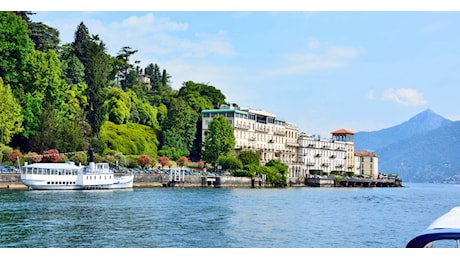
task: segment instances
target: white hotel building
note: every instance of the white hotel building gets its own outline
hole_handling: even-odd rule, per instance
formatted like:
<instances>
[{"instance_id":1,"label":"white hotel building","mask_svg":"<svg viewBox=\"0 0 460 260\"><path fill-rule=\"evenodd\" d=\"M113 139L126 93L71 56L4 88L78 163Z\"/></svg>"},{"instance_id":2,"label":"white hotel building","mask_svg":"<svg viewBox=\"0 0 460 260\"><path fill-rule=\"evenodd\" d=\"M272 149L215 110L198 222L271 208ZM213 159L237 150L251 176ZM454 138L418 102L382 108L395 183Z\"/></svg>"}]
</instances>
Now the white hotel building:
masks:
<instances>
[{"instance_id":1,"label":"white hotel building","mask_svg":"<svg viewBox=\"0 0 460 260\"><path fill-rule=\"evenodd\" d=\"M344 172L350 171L351 172L355 171L355 165L353 135L355 134L350 131L343 129L332 132L332 139L322 139L302 133L299 134L297 126L284 120L278 118L274 115L263 110L243 109L235 106L222 105L220 109L208 110L202 110L202 135L204 141L204 134L208 129L208 125L214 116L221 115L228 119L234 130L234 134L236 143L235 148L236 153L242 150L252 150L256 152L260 155L260 161L262 165L273 159L278 159L284 164L288 165L288 180L296 182L301 181L311 173L311 170L321 170L328 173L335 171Z\"/></svg>"}]
</instances>

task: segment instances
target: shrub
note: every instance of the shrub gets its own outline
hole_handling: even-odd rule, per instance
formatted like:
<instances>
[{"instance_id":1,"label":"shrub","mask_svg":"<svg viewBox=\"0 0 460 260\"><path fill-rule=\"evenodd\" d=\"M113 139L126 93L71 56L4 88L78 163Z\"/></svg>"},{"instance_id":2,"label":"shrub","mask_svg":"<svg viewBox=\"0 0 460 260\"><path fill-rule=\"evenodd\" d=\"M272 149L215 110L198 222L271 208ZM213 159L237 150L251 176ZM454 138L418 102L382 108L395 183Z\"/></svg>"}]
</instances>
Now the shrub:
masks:
<instances>
[{"instance_id":1,"label":"shrub","mask_svg":"<svg viewBox=\"0 0 460 260\"><path fill-rule=\"evenodd\" d=\"M128 165L126 165L130 168L138 168L139 166L137 161L138 157L139 156L133 155L129 155L125 157L127 157Z\"/></svg>"},{"instance_id":2,"label":"shrub","mask_svg":"<svg viewBox=\"0 0 460 260\"><path fill-rule=\"evenodd\" d=\"M235 170L244 168L242 163L239 159L234 156L230 156L222 156L218 158L218 164L221 165L223 170Z\"/></svg>"},{"instance_id":3,"label":"shrub","mask_svg":"<svg viewBox=\"0 0 460 260\"><path fill-rule=\"evenodd\" d=\"M117 125L112 122L108 121L101 126L100 140L105 144L103 155L113 151L117 151L127 155L134 155L145 154L154 159L157 155L157 145L159 144L155 130L147 126L133 123L129 123L121 125Z\"/></svg>"},{"instance_id":4,"label":"shrub","mask_svg":"<svg viewBox=\"0 0 460 260\"><path fill-rule=\"evenodd\" d=\"M161 166L163 169L165 165L166 166L169 165L170 161L170 159L169 158L165 156L162 156L158 158L158 164L159 162Z\"/></svg>"},{"instance_id":5,"label":"shrub","mask_svg":"<svg viewBox=\"0 0 460 260\"><path fill-rule=\"evenodd\" d=\"M45 162L53 162L53 163L61 161L60 160L60 155L58 150L56 149L50 149L43 152L43 156L42 161Z\"/></svg>"},{"instance_id":6,"label":"shrub","mask_svg":"<svg viewBox=\"0 0 460 260\"><path fill-rule=\"evenodd\" d=\"M29 152L23 156L24 160L24 161L30 163L36 163L41 162L43 156L38 154L35 152Z\"/></svg>"},{"instance_id":7,"label":"shrub","mask_svg":"<svg viewBox=\"0 0 460 260\"><path fill-rule=\"evenodd\" d=\"M199 169L203 169L205 165L204 160L203 162L202 160L197 163L197 168Z\"/></svg>"},{"instance_id":8,"label":"shrub","mask_svg":"<svg viewBox=\"0 0 460 260\"><path fill-rule=\"evenodd\" d=\"M13 149L9 151L7 155L8 160L12 162L12 163L16 163L16 162L18 158L20 162L23 156L21 152L20 151L20 150Z\"/></svg>"},{"instance_id":9,"label":"shrub","mask_svg":"<svg viewBox=\"0 0 460 260\"><path fill-rule=\"evenodd\" d=\"M233 172L233 176L238 177L253 177L255 176L248 171L246 170L236 170Z\"/></svg>"},{"instance_id":10,"label":"shrub","mask_svg":"<svg viewBox=\"0 0 460 260\"><path fill-rule=\"evenodd\" d=\"M142 168L146 168L150 166L151 168L152 164L152 159L147 155L142 155L138 157L137 161L138 165Z\"/></svg>"},{"instance_id":11,"label":"shrub","mask_svg":"<svg viewBox=\"0 0 460 260\"><path fill-rule=\"evenodd\" d=\"M127 162L126 156L123 155L123 153L119 152L115 153L114 156L117 163L118 161L118 166L122 167L126 167L128 164L128 160Z\"/></svg>"},{"instance_id":12,"label":"shrub","mask_svg":"<svg viewBox=\"0 0 460 260\"><path fill-rule=\"evenodd\" d=\"M183 156L179 158L176 163L177 163L178 166L188 166L190 163L189 159L185 156Z\"/></svg>"},{"instance_id":13,"label":"shrub","mask_svg":"<svg viewBox=\"0 0 460 260\"><path fill-rule=\"evenodd\" d=\"M75 162L76 165L80 164L85 165L89 164L88 163L88 156L87 158L86 153L78 152L80 153L76 153L71 157L71 161Z\"/></svg>"}]
</instances>

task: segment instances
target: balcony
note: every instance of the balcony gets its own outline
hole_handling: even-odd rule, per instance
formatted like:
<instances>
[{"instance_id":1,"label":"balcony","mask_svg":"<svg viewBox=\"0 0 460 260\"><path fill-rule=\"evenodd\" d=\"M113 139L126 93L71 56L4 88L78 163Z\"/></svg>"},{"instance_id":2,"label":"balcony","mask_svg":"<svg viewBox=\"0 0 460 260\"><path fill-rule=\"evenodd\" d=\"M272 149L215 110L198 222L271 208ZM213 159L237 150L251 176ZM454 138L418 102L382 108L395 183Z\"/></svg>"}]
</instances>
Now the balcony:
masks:
<instances>
[{"instance_id":1,"label":"balcony","mask_svg":"<svg viewBox=\"0 0 460 260\"><path fill-rule=\"evenodd\" d=\"M248 130L250 128L248 127L250 126L246 125L239 124L235 126L235 128L240 129Z\"/></svg>"},{"instance_id":2,"label":"balcony","mask_svg":"<svg viewBox=\"0 0 460 260\"><path fill-rule=\"evenodd\" d=\"M258 127L255 129L257 132L261 132L268 133L268 129L260 127Z\"/></svg>"},{"instance_id":3,"label":"balcony","mask_svg":"<svg viewBox=\"0 0 460 260\"><path fill-rule=\"evenodd\" d=\"M256 137L254 136L252 136L247 139L250 141L255 141L256 139Z\"/></svg>"},{"instance_id":4,"label":"balcony","mask_svg":"<svg viewBox=\"0 0 460 260\"><path fill-rule=\"evenodd\" d=\"M286 136L286 133L284 131L276 130L274 132L275 135L284 136Z\"/></svg>"}]
</instances>

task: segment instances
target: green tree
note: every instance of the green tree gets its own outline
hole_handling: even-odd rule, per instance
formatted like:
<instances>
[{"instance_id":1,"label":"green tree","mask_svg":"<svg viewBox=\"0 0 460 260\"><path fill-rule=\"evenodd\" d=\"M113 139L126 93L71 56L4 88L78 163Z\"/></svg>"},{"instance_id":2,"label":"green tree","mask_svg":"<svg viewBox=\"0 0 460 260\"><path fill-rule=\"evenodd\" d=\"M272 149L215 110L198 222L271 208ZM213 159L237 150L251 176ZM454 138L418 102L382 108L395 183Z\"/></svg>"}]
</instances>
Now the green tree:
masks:
<instances>
[{"instance_id":1,"label":"green tree","mask_svg":"<svg viewBox=\"0 0 460 260\"><path fill-rule=\"evenodd\" d=\"M249 150L244 150L246 151L241 151L238 155L239 160L244 164L242 165L250 165L248 164L256 165L260 165L260 156L256 152Z\"/></svg>"},{"instance_id":2,"label":"green tree","mask_svg":"<svg viewBox=\"0 0 460 260\"><path fill-rule=\"evenodd\" d=\"M271 184L274 186L285 186L287 182L287 178L286 173L287 175L288 166L280 162L280 160L271 160L264 164L266 165L261 167L261 174L263 174L267 175L267 183Z\"/></svg>"},{"instance_id":3,"label":"green tree","mask_svg":"<svg viewBox=\"0 0 460 260\"><path fill-rule=\"evenodd\" d=\"M87 114L87 119L91 127L91 132L92 136L99 136L100 129L105 120L106 111L103 105L105 101L105 88L108 81L108 76L111 70L110 57L105 51L106 48L104 43L96 35L91 37L91 38L86 45L85 56L83 63L85 67L85 80L88 86L86 94L88 101L88 106L86 110Z\"/></svg>"},{"instance_id":4,"label":"green tree","mask_svg":"<svg viewBox=\"0 0 460 260\"><path fill-rule=\"evenodd\" d=\"M101 150L102 154L106 154L112 151L116 151L121 152L126 155L137 155L144 154L148 155L152 158L157 158L157 152L158 140L154 130L147 126L128 122L128 124L118 125L106 120L101 129L100 140L102 145Z\"/></svg>"},{"instance_id":5,"label":"green tree","mask_svg":"<svg viewBox=\"0 0 460 260\"><path fill-rule=\"evenodd\" d=\"M30 39L34 42L35 49L45 52L49 50L53 50L57 51L60 41L59 36L59 32L58 30L47 25L41 22L34 22L28 17L31 15L35 15L36 13L28 11L15 11L14 13L19 17L24 20L27 24L30 32L29 35Z\"/></svg>"},{"instance_id":6,"label":"green tree","mask_svg":"<svg viewBox=\"0 0 460 260\"><path fill-rule=\"evenodd\" d=\"M12 12L8 11L0 11L0 76L6 84L11 86L14 92L20 86L17 84L22 75L22 70L24 66L24 61L27 55L34 50L34 44L29 37L29 32L27 23L23 19Z\"/></svg>"},{"instance_id":7,"label":"green tree","mask_svg":"<svg viewBox=\"0 0 460 260\"><path fill-rule=\"evenodd\" d=\"M195 111L200 112L205 109L209 109L218 108L220 105L225 103L225 96L221 92L213 86L201 83L196 83L192 81L188 81L183 83L183 85L179 91L178 96L185 98Z\"/></svg>"},{"instance_id":8,"label":"green tree","mask_svg":"<svg viewBox=\"0 0 460 260\"><path fill-rule=\"evenodd\" d=\"M167 120L163 128L162 143L162 149L165 147L180 149L182 151L186 151L186 154L179 154L181 155L173 160L177 160L181 156L188 156L190 152L193 147L193 143L195 138L196 129L196 123L199 115L194 111L190 108L190 106L181 98L174 99L169 110Z\"/></svg>"},{"instance_id":9,"label":"green tree","mask_svg":"<svg viewBox=\"0 0 460 260\"><path fill-rule=\"evenodd\" d=\"M84 82L84 66L82 62L78 58L75 54L74 47L68 43L61 46L58 53L61 64L62 76L68 84L76 84Z\"/></svg>"},{"instance_id":10,"label":"green tree","mask_svg":"<svg viewBox=\"0 0 460 260\"><path fill-rule=\"evenodd\" d=\"M238 170L243 168L243 165L241 161L233 154L230 154L226 156L221 156L218 158L218 162L217 164L221 166L223 170L232 170L230 171Z\"/></svg>"},{"instance_id":11,"label":"green tree","mask_svg":"<svg viewBox=\"0 0 460 260\"><path fill-rule=\"evenodd\" d=\"M268 166L276 168L279 173L283 175L285 175L287 174L288 166L280 162L280 160L270 160L264 165L267 166Z\"/></svg>"},{"instance_id":12,"label":"green tree","mask_svg":"<svg viewBox=\"0 0 460 260\"><path fill-rule=\"evenodd\" d=\"M4 85L2 78L0 78L0 144L6 144L10 143L13 135L20 133L23 129L22 123L23 117L21 111L21 106L16 100L9 85Z\"/></svg>"},{"instance_id":13,"label":"green tree","mask_svg":"<svg viewBox=\"0 0 460 260\"><path fill-rule=\"evenodd\" d=\"M31 22L27 24L30 31L30 39L35 43L35 49L40 51L47 52L48 50L52 50L57 51L60 42L59 35L59 31L56 29L45 24L41 22Z\"/></svg>"},{"instance_id":14,"label":"green tree","mask_svg":"<svg viewBox=\"0 0 460 260\"><path fill-rule=\"evenodd\" d=\"M39 133L40 120L42 113L42 97L34 97L31 93L27 93L25 96L22 112L23 120L24 118L23 125L24 129L21 134L26 140L31 136Z\"/></svg>"},{"instance_id":15,"label":"green tree","mask_svg":"<svg viewBox=\"0 0 460 260\"><path fill-rule=\"evenodd\" d=\"M138 52L137 50L132 50L132 48L128 46L125 46L118 52L117 56L113 59L112 63L113 69L112 68L111 78L118 78L118 79L123 90L125 90L129 87L132 86L137 79L137 73L134 73L134 79L130 74L134 67L134 65L129 62L130 57L134 54ZM136 60L135 63L139 63Z\"/></svg>"},{"instance_id":16,"label":"green tree","mask_svg":"<svg viewBox=\"0 0 460 260\"><path fill-rule=\"evenodd\" d=\"M233 131L233 128L227 119L224 116L220 115L216 116L209 122L208 129L205 133L202 155L204 160L207 162L216 163L218 158L222 155L226 155L234 150L235 144L235 139Z\"/></svg>"},{"instance_id":17,"label":"green tree","mask_svg":"<svg viewBox=\"0 0 460 260\"><path fill-rule=\"evenodd\" d=\"M21 82L25 93L30 93L35 97L42 97L43 106L49 104L55 106L64 102L63 98L67 86L61 77L62 73L59 59L55 51L50 50L47 52L37 51L33 51L28 54L26 58L24 71L23 72Z\"/></svg>"},{"instance_id":18,"label":"green tree","mask_svg":"<svg viewBox=\"0 0 460 260\"><path fill-rule=\"evenodd\" d=\"M164 144L162 146L161 150L159 151L159 155L166 156L175 160L183 156L188 156L189 152L186 147L182 137L179 133L172 129L167 129L162 132L163 140Z\"/></svg>"},{"instance_id":19,"label":"green tree","mask_svg":"<svg viewBox=\"0 0 460 260\"><path fill-rule=\"evenodd\" d=\"M258 169L258 173L261 175L265 175L266 177L266 183L272 186L284 186L285 184L285 178L282 177L284 176L280 174L275 167L264 166L260 166Z\"/></svg>"},{"instance_id":20,"label":"green tree","mask_svg":"<svg viewBox=\"0 0 460 260\"><path fill-rule=\"evenodd\" d=\"M74 39L74 40L71 45L73 48L74 53L78 59L82 62L82 63L84 67L87 63L87 55L86 50L89 43L90 39L89 31L86 25L82 22L78 25L76 32L75 30Z\"/></svg>"},{"instance_id":21,"label":"green tree","mask_svg":"<svg viewBox=\"0 0 460 260\"><path fill-rule=\"evenodd\" d=\"M108 120L117 124L122 124L127 123L130 117L131 103L130 96L124 91L118 87L114 87L107 90L106 97L104 104L108 113Z\"/></svg>"}]
</instances>

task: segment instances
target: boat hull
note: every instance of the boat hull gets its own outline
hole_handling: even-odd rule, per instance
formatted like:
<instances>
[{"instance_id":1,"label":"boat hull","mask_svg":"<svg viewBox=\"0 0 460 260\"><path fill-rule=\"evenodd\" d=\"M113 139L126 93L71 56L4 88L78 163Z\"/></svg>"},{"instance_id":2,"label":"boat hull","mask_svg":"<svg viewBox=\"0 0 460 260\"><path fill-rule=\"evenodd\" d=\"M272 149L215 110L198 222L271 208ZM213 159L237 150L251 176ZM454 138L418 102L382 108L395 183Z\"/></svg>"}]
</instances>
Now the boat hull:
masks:
<instances>
[{"instance_id":1,"label":"boat hull","mask_svg":"<svg viewBox=\"0 0 460 260\"><path fill-rule=\"evenodd\" d=\"M32 181L22 180L23 184L27 186L29 190L82 190L105 189L129 189L133 187L133 179L126 181L122 182L120 181L116 181L112 184L108 184L98 185L99 184L91 185L87 185L65 184L49 184L48 185L49 181L42 181L36 180Z\"/></svg>"}]
</instances>

